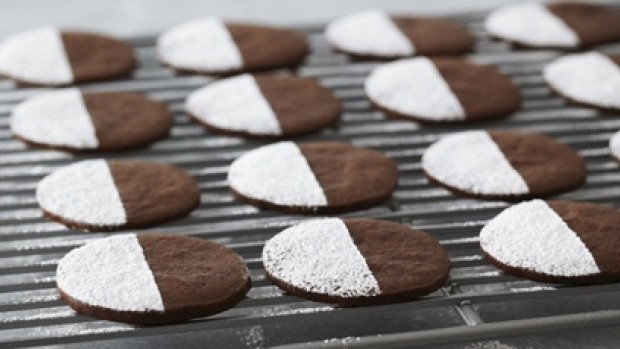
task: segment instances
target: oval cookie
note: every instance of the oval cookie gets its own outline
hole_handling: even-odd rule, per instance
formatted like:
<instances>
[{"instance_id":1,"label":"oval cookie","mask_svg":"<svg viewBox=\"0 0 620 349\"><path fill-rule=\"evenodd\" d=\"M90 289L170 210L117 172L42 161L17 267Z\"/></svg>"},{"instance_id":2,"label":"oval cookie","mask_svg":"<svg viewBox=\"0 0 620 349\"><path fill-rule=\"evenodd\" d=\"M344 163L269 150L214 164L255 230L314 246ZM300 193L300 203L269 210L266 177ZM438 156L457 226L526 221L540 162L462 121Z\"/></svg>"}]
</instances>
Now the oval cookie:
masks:
<instances>
[{"instance_id":1,"label":"oval cookie","mask_svg":"<svg viewBox=\"0 0 620 349\"><path fill-rule=\"evenodd\" d=\"M611 109L620 110L620 55L606 55L596 52L583 53L565 56L558 59L546 66L543 71L543 75L546 82L555 92L572 102L602 109Z\"/></svg>"},{"instance_id":2,"label":"oval cookie","mask_svg":"<svg viewBox=\"0 0 620 349\"><path fill-rule=\"evenodd\" d=\"M585 162L573 149L547 136L503 131L468 131L447 136L432 144L425 152L422 158L422 165L424 172L431 181L458 194L485 199L495 199L511 201L535 197L544 197L572 190L584 184L586 177Z\"/></svg>"},{"instance_id":3,"label":"oval cookie","mask_svg":"<svg viewBox=\"0 0 620 349\"><path fill-rule=\"evenodd\" d=\"M305 37L295 31L256 25L225 23L218 18L209 17L183 23L165 32L158 38L157 49L160 61L178 71L213 74L231 74L239 72L260 71L281 68L294 67L302 62L309 50Z\"/></svg>"},{"instance_id":4,"label":"oval cookie","mask_svg":"<svg viewBox=\"0 0 620 349\"><path fill-rule=\"evenodd\" d=\"M326 28L325 36L330 45L337 50L358 58L392 59L416 55L434 56L441 55L456 55L470 52L476 39L463 28L455 23L444 19L404 16L391 16L380 10L368 10L362 12L351 14L331 22Z\"/></svg>"},{"instance_id":5,"label":"oval cookie","mask_svg":"<svg viewBox=\"0 0 620 349\"><path fill-rule=\"evenodd\" d=\"M144 146L167 135L172 123L172 116L165 105L151 100L139 94L118 92L98 93L84 93L77 89L63 89L43 93L30 98L16 106L13 110L10 124L12 133L27 144L79 153L89 151L110 151L125 150Z\"/></svg>"},{"instance_id":6,"label":"oval cookie","mask_svg":"<svg viewBox=\"0 0 620 349\"><path fill-rule=\"evenodd\" d=\"M153 234L146 235L124 234L93 241L68 253L58 264L56 280L62 299L78 313L102 319L141 325L154 325L178 322L193 318L208 316L231 308L242 299L250 288L250 276L244 261L236 253L222 245L208 240L184 236Z\"/></svg>"},{"instance_id":7,"label":"oval cookie","mask_svg":"<svg viewBox=\"0 0 620 349\"><path fill-rule=\"evenodd\" d=\"M620 41L620 11L613 8L594 4L562 2L547 4L542 4L538 2L526 2L506 6L493 11L486 19L484 24L487 32L493 36L525 47L540 48L555 48L570 49L591 46Z\"/></svg>"},{"instance_id":8,"label":"oval cookie","mask_svg":"<svg viewBox=\"0 0 620 349\"><path fill-rule=\"evenodd\" d=\"M233 193L242 200L262 208L280 210L293 213L329 213L350 211L370 207L388 200L398 184L398 170L394 161L379 152L337 142L319 142L296 144L292 142L280 142L255 149L236 159L229 168L228 181Z\"/></svg>"},{"instance_id":9,"label":"oval cookie","mask_svg":"<svg viewBox=\"0 0 620 349\"><path fill-rule=\"evenodd\" d=\"M351 219L329 218L305 222L282 231L267 242L263 250L262 259L268 278L281 289L294 295L316 301L335 303L346 306L368 305L406 301L431 293L445 284L449 274L450 262L445 251L437 241L427 233L394 223L371 219Z\"/></svg>"},{"instance_id":10,"label":"oval cookie","mask_svg":"<svg viewBox=\"0 0 620 349\"><path fill-rule=\"evenodd\" d=\"M542 282L569 283L602 283L620 280L620 256L617 252L620 248L620 235L617 228L620 224L620 214L616 209L595 204L578 202L533 200L515 205L506 209L486 224L480 234L480 242L482 250L489 260L499 268L508 273Z\"/></svg>"},{"instance_id":11,"label":"oval cookie","mask_svg":"<svg viewBox=\"0 0 620 349\"><path fill-rule=\"evenodd\" d=\"M148 162L128 161L85 160L59 169L42 179L37 186L36 198L46 217L75 229L87 231L113 231L128 228L145 228L187 216L199 203L199 189L194 179L183 170L173 166Z\"/></svg>"},{"instance_id":12,"label":"oval cookie","mask_svg":"<svg viewBox=\"0 0 620 349\"><path fill-rule=\"evenodd\" d=\"M37 85L67 85L78 83L112 79L126 76L138 65L132 49L127 44L112 38L98 34L66 31L62 31L53 27L44 27L12 35L0 43L0 73L22 83Z\"/></svg>"},{"instance_id":13,"label":"oval cookie","mask_svg":"<svg viewBox=\"0 0 620 349\"><path fill-rule=\"evenodd\" d=\"M403 119L431 123L463 122L478 121L504 117L517 110L520 104L520 91L507 76L490 66L476 64L457 59L431 59L419 56L419 58L405 59L381 65L373 70L365 82L365 91L371 103L391 116Z\"/></svg>"},{"instance_id":14,"label":"oval cookie","mask_svg":"<svg viewBox=\"0 0 620 349\"><path fill-rule=\"evenodd\" d=\"M254 76L246 74L214 82L190 94L186 101L185 108L190 115L210 131L217 133L250 137L288 137L313 132L338 121L341 111L340 102L331 92L314 81L307 78L283 76Z\"/></svg>"}]
</instances>

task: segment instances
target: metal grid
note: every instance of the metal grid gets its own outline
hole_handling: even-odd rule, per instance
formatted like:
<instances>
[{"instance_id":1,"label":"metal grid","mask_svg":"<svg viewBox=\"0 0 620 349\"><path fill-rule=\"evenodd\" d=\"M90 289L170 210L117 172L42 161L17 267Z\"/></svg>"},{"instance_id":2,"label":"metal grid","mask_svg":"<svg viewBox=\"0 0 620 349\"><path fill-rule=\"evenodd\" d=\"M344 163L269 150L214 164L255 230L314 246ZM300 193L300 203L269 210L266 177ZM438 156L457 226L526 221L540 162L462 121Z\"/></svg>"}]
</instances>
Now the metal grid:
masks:
<instances>
[{"instance_id":1,"label":"metal grid","mask_svg":"<svg viewBox=\"0 0 620 349\"><path fill-rule=\"evenodd\" d=\"M208 134L181 112L186 94L210 81L206 78L194 76L178 77L156 63L153 37L132 40L142 65L130 80L83 85L87 91L140 91L167 103L176 116L171 136L143 150L102 155L107 158L137 158L171 163L189 170L201 184L202 204L188 218L146 231L185 234L216 240L236 250L244 257L252 274L253 286L246 299L229 312L172 326L139 328L77 315L58 298L54 282L56 262L72 248L106 235L75 232L43 219L34 199L35 184L54 169L85 158L54 151L28 149L12 137L8 128L10 108L25 98L43 90L32 88L18 89L9 81L0 81L0 346L71 345L94 347L144 347L182 345L225 347L267 347L277 345L321 345L325 346L406 347L416 344L443 344L620 323L620 294L620 284L589 286L564 286L536 283L502 274L483 259L478 249L477 234L486 221L498 213L507 204L460 198L429 184L420 171L420 157L426 147L442 135L471 128L464 126L419 126L413 123L389 120L370 107L363 94L362 81L376 63L353 63L330 51L318 28L304 28L314 51L297 73L317 79L344 101L345 111L340 126L298 140L341 140L383 151L398 162L401 182L390 203L347 216L367 216L397 221L430 232L448 250L453 266L450 281L441 290L419 300L402 304L344 309L285 295L265 280L259 256L264 242L284 227L307 218L260 210L233 200L225 182L227 167L235 157L264 143ZM497 65L520 86L524 97L522 109L511 118L477 125L471 127L514 129L546 133L576 148L588 163L587 185L560 198L610 204L620 203L620 169L608 154L607 143L611 134L620 128L620 119L585 108L568 106L544 86L539 70L560 53L553 51L510 51L506 44L490 41L482 30L480 14L456 17L480 38L473 60ZM526 309L518 318L485 319L485 307L503 303L535 301L549 302L568 296L570 309L542 315ZM604 50L620 52L620 46L607 46ZM606 302L590 302L595 298Z\"/></svg>"}]
</instances>

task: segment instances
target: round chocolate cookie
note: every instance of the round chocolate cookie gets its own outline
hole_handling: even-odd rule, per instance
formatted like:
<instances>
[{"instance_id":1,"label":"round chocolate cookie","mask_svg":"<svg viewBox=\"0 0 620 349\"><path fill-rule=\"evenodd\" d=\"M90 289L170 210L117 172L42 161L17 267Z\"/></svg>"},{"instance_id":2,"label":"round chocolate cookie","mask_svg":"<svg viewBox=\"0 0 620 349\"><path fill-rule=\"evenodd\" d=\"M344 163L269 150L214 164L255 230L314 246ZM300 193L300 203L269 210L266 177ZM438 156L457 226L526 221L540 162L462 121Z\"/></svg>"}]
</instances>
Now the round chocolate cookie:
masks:
<instances>
[{"instance_id":1,"label":"round chocolate cookie","mask_svg":"<svg viewBox=\"0 0 620 349\"><path fill-rule=\"evenodd\" d=\"M317 142L297 144L290 142L280 142L255 149L236 159L229 168L228 181L233 193L240 199L262 208L279 210L295 213L333 213L350 211L370 207L388 200L398 184L398 170L394 161L379 152L338 142Z\"/></svg>"},{"instance_id":2,"label":"round chocolate cookie","mask_svg":"<svg viewBox=\"0 0 620 349\"><path fill-rule=\"evenodd\" d=\"M124 234L97 240L69 252L58 264L56 280L62 299L78 313L102 319L140 325L154 325L178 322L193 318L207 316L227 310L243 299L251 285L249 273L243 259L233 251L218 243L193 237L156 234L142 235Z\"/></svg>"},{"instance_id":3,"label":"round chocolate cookie","mask_svg":"<svg viewBox=\"0 0 620 349\"><path fill-rule=\"evenodd\" d=\"M620 110L620 55L606 55L596 52L583 53L565 56L560 58L546 66L543 71L544 78L548 85L557 93L572 102L606 110L611 109Z\"/></svg>"},{"instance_id":4,"label":"round chocolate cookie","mask_svg":"<svg viewBox=\"0 0 620 349\"><path fill-rule=\"evenodd\" d=\"M548 4L542 4L538 2L527 2L509 5L498 9L491 13L485 20L485 27L487 32L494 37L509 41L523 47L573 49L620 41L620 10L595 4L563 2Z\"/></svg>"},{"instance_id":5,"label":"round chocolate cookie","mask_svg":"<svg viewBox=\"0 0 620 349\"><path fill-rule=\"evenodd\" d=\"M457 59L431 59L419 56L419 58L405 59L381 65L373 70L365 82L365 91L371 103L391 116L404 119L430 123L465 122L479 121L507 116L518 109L520 105L520 91L507 76L490 66L476 64Z\"/></svg>"},{"instance_id":6,"label":"round chocolate cookie","mask_svg":"<svg viewBox=\"0 0 620 349\"><path fill-rule=\"evenodd\" d=\"M132 70L138 65L132 49L127 44L106 36L90 33L63 31L53 27L44 27L12 35L0 43L0 73L22 83L34 85L68 85L76 83L113 79L129 75Z\"/></svg>"},{"instance_id":7,"label":"round chocolate cookie","mask_svg":"<svg viewBox=\"0 0 620 349\"><path fill-rule=\"evenodd\" d=\"M285 291L294 295L316 301L335 303L345 306L369 305L407 301L432 293L445 284L449 276L450 262L445 250L434 238L424 232L391 222L371 219L350 219L328 218L305 222L287 229L276 235L265 244L262 257L267 276L272 282Z\"/></svg>"},{"instance_id":8,"label":"round chocolate cookie","mask_svg":"<svg viewBox=\"0 0 620 349\"><path fill-rule=\"evenodd\" d=\"M172 166L150 162L128 161L86 160L59 169L42 179L36 188L36 198L46 217L75 229L87 231L114 231L127 228L145 228L186 216L199 204L200 195L197 184L193 178L183 170Z\"/></svg>"},{"instance_id":9,"label":"round chocolate cookie","mask_svg":"<svg viewBox=\"0 0 620 349\"><path fill-rule=\"evenodd\" d=\"M487 223L480 233L481 248L488 259L499 268L508 273L542 282L567 283L602 283L620 280L620 234L617 227L620 226L620 213L614 208L588 203L561 201L545 201L537 199L515 205L506 209Z\"/></svg>"},{"instance_id":10,"label":"round chocolate cookie","mask_svg":"<svg viewBox=\"0 0 620 349\"><path fill-rule=\"evenodd\" d=\"M569 191L577 188L585 183L586 169L584 160L571 148L547 136L494 130L496 131L469 131L446 136L430 146L425 152L422 158L422 165L424 172L431 181L458 194L485 199L513 201L537 197L544 197Z\"/></svg>"},{"instance_id":11,"label":"round chocolate cookie","mask_svg":"<svg viewBox=\"0 0 620 349\"><path fill-rule=\"evenodd\" d=\"M417 55L433 56L444 55L459 55L471 51L475 43L475 38L462 27L455 23L443 19L405 16L391 16L380 10L369 10L352 14L331 22L327 27L325 34L327 40L333 48L358 58L391 59Z\"/></svg>"},{"instance_id":12,"label":"round chocolate cookie","mask_svg":"<svg viewBox=\"0 0 620 349\"><path fill-rule=\"evenodd\" d=\"M135 93L83 93L78 89L72 88L47 92L30 98L16 106L13 110L10 124L12 133L27 144L74 152L125 150L143 146L167 135L171 126L172 118L166 106Z\"/></svg>"},{"instance_id":13,"label":"round chocolate cookie","mask_svg":"<svg viewBox=\"0 0 620 349\"><path fill-rule=\"evenodd\" d=\"M255 76L244 74L212 83L190 94L186 101L185 110L196 120L210 131L223 134L253 137L288 137L313 132L338 121L341 111L340 102L331 92L311 79L298 77L282 76Z\"/></svg>"},{"instance_id":14,"label":"round chocolate cookie","mask_svg":"<svg viewBox=\"0 0 620 349\"><path fill-rule=\"evenodd\" d=\"M158 39L157 48L160 61L178 71L183 72L215 74L230 74L249 71L259 71L297 66L302 62L309 50L307 42L303 35L294 31L264 26L226 23L215 17L208 17L181 24L163 33Z\"/></svg>"}]
</instances>

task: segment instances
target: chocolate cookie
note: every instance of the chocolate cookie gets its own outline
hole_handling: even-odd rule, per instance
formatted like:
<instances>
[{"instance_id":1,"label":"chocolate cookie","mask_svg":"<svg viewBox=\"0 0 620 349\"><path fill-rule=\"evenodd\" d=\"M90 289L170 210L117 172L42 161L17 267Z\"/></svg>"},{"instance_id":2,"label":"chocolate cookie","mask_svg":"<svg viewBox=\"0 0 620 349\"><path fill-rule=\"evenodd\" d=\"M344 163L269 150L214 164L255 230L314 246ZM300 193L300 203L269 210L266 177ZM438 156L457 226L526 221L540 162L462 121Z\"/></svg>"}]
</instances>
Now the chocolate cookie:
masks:
<instances>
[{"instance_id":1,"label":"chocolate cookie","mask_svg":"<svg viewBox=\"0 0 620 349\"><path fill-rule=\"evenodd\" d=\"M331 22L326 29L325 36L330 45L337 50L359 58L391 59L417 55L433 56L442 55L458 55L471 51L475 43L475 38L463 28L457 24L444 19L402 16L391 16L380 10L368 10L349 15Z\"/></svg>"},{"instance_id":2,"label":"chocolate cookie","mask_svg":"<svg viewBox=\"0 0 620 349\"><path fill-rule=\"evenodd\" d=\"M137 236L133 234L124 234L97 240L69 252L58 264L56 280L62 299L78 313L102 319L141 325L154 325L178 322L193 318L208 316L231 308L241 300L250 288L250 276L244 261L236 253L222 245L208 240L184 236L153 234Z\"/></svg>"},{"instance_id":3,"label":"chocolate cookie","mask_svg":"<svg viewBox=\"0 0 620 349\"><path fill-rule=\"evenodd\" d=\"M262 257L267 276L272 282L285 291L297 296L311 300L338 304L348 306L369 305L399 302L411 300L433 292L445 284L449 276L450 262L446 252L436 240L425 232L414 230L400 224L371 219L351 219L330 218L308 221L284 230L268 241L264 247Z\"/></svg>"},{"instance_id":4,"label":"chocolate cookie","mask_svg":"<svg viewBox=\"0 0 620 349\"><path fill-rule=\"evenodd\" d=\"M75 229L87 231L112 231L124 229L149 227L186 216L199 204L199 190L195 180L184 171L172 166L149 162L127 161L86 160L62 168L41 179L36 190L36 198L46 217Z\"/></svg>"},{"instance_id":5,"label":"chocolate cookie","mask_svg":"<svg viewBox=\"0 0 620 349\"><path fill-rule=\"evenodd\" d=\"M521 203L508 208L487 223L480 233L480 242L482 250L489 260L499 268L508 273L542 282L567 283L602 283L620 280L620 235L617 228L620 224L620 214L616 209L595 204L564 201L550 201L534 200Z\"/></svg>"},{"instance_id":6,"label":"chocolate cookie","mask_svg":"<svg viewBox=\"0 0 620 349\"><path fill-rule=\"evenodd\" d=\"M376 151L355 147L346 143L332 142L317 142L297 144L290 142L280 142L255 149L236 159L229 168L228 181L233 193L240 199L262 208L279 210L295 213L333 213L350 211L370 207L388 200L398 184L398 169L393 160Z\"/></svg>"},{"instance_id":7,"label":"chocolate cookie","mask_svg":"<svg viewBox=\"0 0 620 349\"><path fill-rule=\"evenodd\" d=\"M520 105L520 91L507 76L490 66L476 64L457 59L431 59L420 57L418 58L406 59L381 65L373 70L365 82L365 92L372 103L392 117L431 123L462 122L479 121L507 116L518 109Z\"/></svg>"},{"instance_id":8,"label":"chocolate cookie","mask_svg":"<svg viewBox=\"0 0 620 349\"><path fill-rule=\"evenodd\" d=\"M544 197L569 191L585 184L586 169L584 160L571 148L547 136L503 131L468 131L447 136L432 144L425 152L422 158L422 166L425 173L431 181L458 194L486 199L513 201L537 197Z\"/></svg>"},{"instance_id":9,"label":"chocolate cookie","mask_svg":"<svg viewBox=\"0 0 620 349\"><path fill-rule=\"evenodd\" d=\"M554 3L545 5L537 2L528 2L509 5L498 9L491 13L485 20L486 31L492 36L512 42L522 46L536 48L550 48L573 49L620 41L620 11L612 8L594 4L562 2Z\"/></svg>"},{"instance_id":10,"label":"chocolate cookie","mask_svg":"<svg viewBox=\"0 0 620 349\"><path fill-rule=\"evenodd\" d=\"M620 110L620 55L606 55L596 52L583 53L565 56L560 58L546 66L543 71L544 79L550 87L560 95L575 103L582 104L605 110L611 109Z\"/></svg>"},{"instance_id":11,"label":"chocolate cookie","mask_svg":"<svg viewBox=\"0 0 620 349\"><path fill-rule=\"evenodd\" d=\"M296 66L302 62L309 50L307 43L304 36L294 31L263 26L226 23L215 17L208 17L181 24L163 33L158 40L157 47L159 58L162 63L182 72L204 73L211 74L230 74L249 71L259 71Z\"/></svg>"},{"instance_id":12,"label":"chocolate cookie","mask_svg":"<svg viewBox=\"0 0 620 349\"><path fill-rule=\"evenodd\" d=\"M340 102L331 92L314 81L307 78L283 76L255 76L244 74L212 83L190 94L186 101L185 110L196 120L210 131L223 134L253 137L288 137L313 132L338 121L341 111Z\"/></svg>"},{"instance_id":13,"label":"chocolate cookie","mask_svg":"<svg viewBox=\"0 0 620 349\"><path fill-rule=\"evenodd\" d=\"M138 65L132 49L125 43L106 36L90 33L63 31L53 27L45 27L15 34L5 39L0 45L0 73L9 77L19 82L34 85L68 85L76 83L113 79L126 76Z\"/></svg>"},{"instance_id":14,"label":"chocolate cookie","mask_svg":"<svg viewBox=\"0 0 620 349\"><path fill-rule=\"evenodd\" d=\"M78 89L72 88L47 92L30 98L21 103L13 109L11 121L11 130L14 135L28 144L79 153L89 151L111 151L124 150L144 146L168 134L173 119L165 105L151 100L139 94L133 93L83 93Z\"/></svg>"}]
</instances>

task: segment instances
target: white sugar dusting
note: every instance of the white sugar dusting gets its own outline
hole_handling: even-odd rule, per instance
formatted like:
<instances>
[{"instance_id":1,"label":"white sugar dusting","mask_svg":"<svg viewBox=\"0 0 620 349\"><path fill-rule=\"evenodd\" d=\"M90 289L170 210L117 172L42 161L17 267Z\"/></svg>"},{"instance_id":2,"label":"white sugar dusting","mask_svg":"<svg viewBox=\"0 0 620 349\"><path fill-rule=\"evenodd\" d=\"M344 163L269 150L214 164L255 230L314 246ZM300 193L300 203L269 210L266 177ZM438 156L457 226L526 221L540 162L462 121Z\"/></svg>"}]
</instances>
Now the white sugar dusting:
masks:
<instances>
[{"instance_id":1,"label":"white sugar dusting","mask_svg":"<svg viewBox=\"0 0 620 349\"><path fill-rule=\"evenodd\" d=\"M363 55L371 55L395 57L396 56L409 56L415 54L415 49L412 43L401 31L387 14L380 10L368 10L362 12L351 14L333 21L327 26L325 34L326 38L331 45L345 51Z\"/></svg>"},{"instance_id":2,"label":"white sugar dusting","mask_svg":"<svg viewBox=\"0 0 620 349\"><path fill-rule=\"evenodd\" d=\"M78 301L89 305L117 311L128 311L139 312L154 311L161 312L165 310L162 298L152 272L149 267L145 258L143 250L135 234L124 234L97 240L71 251L59 262L57 270L57 280L58 288L71 297Z\"/></svg>"},{"instance_id":3,"label":"white sugar dusting","mask_svg":"<svg viewBox=\"0 0 620 349\"><path fill-rule=\"evenodd\" d=\"M59 30L52 27L44 27L15 34L4 40L0 45L0 72L5 75L33 83L54 84L68 84L74 81L70 64L67 57Z\"/></svg>"},{"instance_id":4,"label":"white sugar dusting","mask_svg":"<svg viewBox=\"0 0 620 349\"><path fill-rule=\"evenodd\" d=\"M79 89L72 88L52 91L31 97L18 105L13 109L10 127L13 133L27 140L48 145L63 146L85 149L93 149L98 147L98 141L92 121Z\"/></svg>"},{"instance_id":5,"label":"white sugar dusting","mask_svg":"<svg viewBox=\"0 0 620 349\"><path fill-rule=\"evenodd\" d=\"M526 182L512 166L497 145L485 131L468 131L447 136L432 144L425 152L422 158L422 165L425 172L432 177L447 185L470 193L492 195L516 195L529 193L529 189Z\"/></svg>"},{"instance_id":6,"label":"white sugar dusting","mask_svg":"<svg viewBox=\"0 0 620 349\"><path fill-rule=\"evenodd\" d=\"M187 99L185 109L189 113L207 124L226 130L243 131L259 135L278 135L282 133L278 119L268 102L263 95L253 76L245 74L212 83L190 94Z\"/></svg>"},{"instance_id":7,"label":"white sugar dusting","mask_svg":"<svg viewBox=\"0 0 620 349\"><path fill-rule=\"evenodd\" d=\"M375 296L381 294L379 285L369 268L366 261L353 241L347 228L343 221L338 218L330 218L305 222L287 229L278 234L267 242L263 250L263 263L267 272L278 279L288 284L312 293L349 298L354 297Z\"/></svg>"},{"instance_id":8,"label":"white sugar dusting","mask_svg":"<svg viewBox=\"0 0 620 349\"><path fill-rule=\"evenodd\" d=\"M505 6L494 11L486 18L484 25L488 33L497 37L511 41L522 43L531 46L542 47L546 46L559 47L575 47L579 45L579 39L575 32L563 21L547 9L545 5L535 2L529 2Z\"/></svg>"},{"instance_id":9,"label":"white sugar dusting","mask_svg":"<svg viewBox=\"0 0 620 349\"><path fill-rule=\"evenodd\" d=\"M225 71L236 70L242 67L243 59L239 50L224 23L219 18L209 17L180 24L165 32L158 38L157 49L159 57L163 62L176 68L203 71Z\"/></svg>"},{"instance_id":10,"label":"white sugar dusting","mask_svg":"<svg viewBox=\"0 0 620 349\"><path fill-rule=\"evenodd\" d=\"M387 109L395 111L405 115L410 115L421 119L434 120L464 120L466 115L460 103L433 63L428 58L420 57L419 58L407 59L381 65L373 70L365 82L365 91L369 98L379 105Z\"/></svg>"},{"instance_id":11,"label":"white sugar dusting","mask_svg":"<svg viewBox=\"0 0 620 349\"><path fill-rule=\"evenodd\" d=\"M41 208L50 213L72 222L100 226L117 226L127 223L126 213L106 160L86 160L61 168L42 179L37 186L36 197Z\"/></svg>"},{"instance_id":12,"label":"white sugar dusting","mask_svg":"<svg viewBox=\"0 0 620 349\"><path fill-rule=\"evenodd\" d=\"M612 155L618 159L620 159L620 131L619 131L614 134L611 137L609 145Z\"/></svg>"},{"instance_id":13,"label":"white sugar dusting","mask_svg":"<svg viewBox=\"0 0 620 349\"><path fill-rule=\"evenodd\" d=\"M589 52L587 53L577 54L561 57L544 68L543 75L547 83L551 85L554 89L563 95L579 102L593 104L605 108L615 108L620 109L620 67L613 62L609 57L597 52Z\"/></svg>"},{"instance_id":14,"label":"white sugar dusting","mask_svg":"<svg viewBox=\"0 0 620 349\"><path fill-rule=\"evenodd\" d=\"M501 263L516 268L528 270L553 276L567 277L593 275L600 272L592 254L578 236L547 203L541 200L533 200L509 207L494 218L483 228L480 234L480 243L483 250Z\"/></svg>"},{"instance_id":15,"label":"white sugar dusting","mask_svg":"<svg viewBox=\"0 0 620 349\"><path fill-rule=\"evenodd\" d=\"M229 185L237 192L247 197L265 201L279 205L307 207L316 207L327 206L328 202L323 190L311 169L307 161L296 144L292 142L281 142L258 148L247 153L235 160L229 168L228 177Z\"/></svg>"}]
</instances>

